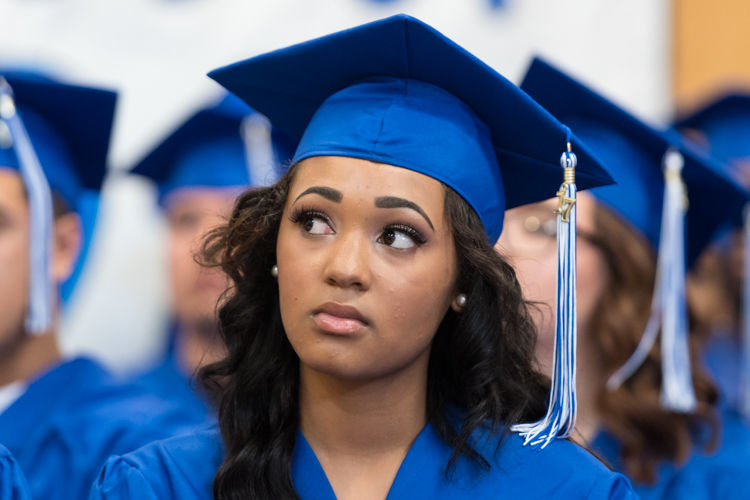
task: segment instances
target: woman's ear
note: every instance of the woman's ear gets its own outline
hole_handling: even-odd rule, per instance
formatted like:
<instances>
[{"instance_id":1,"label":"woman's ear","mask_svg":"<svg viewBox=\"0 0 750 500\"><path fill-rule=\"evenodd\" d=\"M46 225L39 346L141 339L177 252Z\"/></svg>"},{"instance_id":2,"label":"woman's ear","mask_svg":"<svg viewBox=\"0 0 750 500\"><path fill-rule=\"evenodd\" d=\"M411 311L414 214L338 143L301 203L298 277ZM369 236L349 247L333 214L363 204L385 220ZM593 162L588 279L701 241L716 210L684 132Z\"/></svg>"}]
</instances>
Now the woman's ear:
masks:
<instances>
[{"instance_id":1,"label":"woman's ear","mask_svg":"<svg viewBox=\"0 0 750 500\"><path fill-rule=\"evenodd\" d=\"M75 264L81 249L82 241L82 223L79 215L73 212L69 212L55 218L53 230L53 239L51 261L51 271L53 280L58 285L70 276L73 271Z\"/></svg>"}]
</instances>

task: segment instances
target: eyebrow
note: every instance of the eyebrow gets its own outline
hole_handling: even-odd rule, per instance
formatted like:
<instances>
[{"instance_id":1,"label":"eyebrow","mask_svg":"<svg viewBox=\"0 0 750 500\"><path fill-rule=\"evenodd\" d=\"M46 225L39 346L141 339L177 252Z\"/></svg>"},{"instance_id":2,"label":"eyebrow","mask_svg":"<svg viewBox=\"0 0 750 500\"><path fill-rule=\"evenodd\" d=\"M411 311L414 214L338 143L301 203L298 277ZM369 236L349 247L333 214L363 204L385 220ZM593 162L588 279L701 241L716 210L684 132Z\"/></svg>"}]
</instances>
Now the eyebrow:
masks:
<instances>
[{"instance_id":1,"label":"eyebrow","mask_svg":"<svg viewBox=\"0 0 750 500\"><path fill-rule=\"evenodd\" d=\"M435 229L430 219L421 207L414 202L401 198L389 196L384 196L375 198L375 206L378 208L406 208L414 210L424 218L432 230L434 231Z\"/></svg>"},{"instance_id":2,"label":"eyebrow","mask_svg":"<svg viewBox=\"0 0 750 500\"><path fill-rule=\"evenodd\" d=\"M314 186L307 189L300 194L295 200L295 202L305 195L313 194L317 194L331 201L336 203L340 203L343 198L343 194L339 191L335 189L329 187L323 186Z\"/></svg>"}]
</instances>

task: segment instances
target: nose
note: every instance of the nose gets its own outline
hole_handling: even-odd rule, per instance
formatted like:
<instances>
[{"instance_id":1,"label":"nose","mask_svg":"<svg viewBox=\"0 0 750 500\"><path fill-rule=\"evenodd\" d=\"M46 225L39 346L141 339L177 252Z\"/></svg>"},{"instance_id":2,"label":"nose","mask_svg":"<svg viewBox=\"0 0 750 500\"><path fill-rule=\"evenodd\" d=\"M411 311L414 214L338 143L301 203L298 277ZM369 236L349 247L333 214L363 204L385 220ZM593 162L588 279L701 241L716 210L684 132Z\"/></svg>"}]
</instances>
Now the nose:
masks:
<instances>
[{"instance_id":1,"label":"nose","mask_svg":"<svg viewBox=\"0 0 750 500\"><path fill-rule=\"evenodd\" d=\"M351 231L346 234L339 233L330 246L324 271L325 282L331 286L343 288L351 288L361 291L369 289L371 282L371 261L372 255L370 241L359 231Z\"/></svg>"}]
</instances>

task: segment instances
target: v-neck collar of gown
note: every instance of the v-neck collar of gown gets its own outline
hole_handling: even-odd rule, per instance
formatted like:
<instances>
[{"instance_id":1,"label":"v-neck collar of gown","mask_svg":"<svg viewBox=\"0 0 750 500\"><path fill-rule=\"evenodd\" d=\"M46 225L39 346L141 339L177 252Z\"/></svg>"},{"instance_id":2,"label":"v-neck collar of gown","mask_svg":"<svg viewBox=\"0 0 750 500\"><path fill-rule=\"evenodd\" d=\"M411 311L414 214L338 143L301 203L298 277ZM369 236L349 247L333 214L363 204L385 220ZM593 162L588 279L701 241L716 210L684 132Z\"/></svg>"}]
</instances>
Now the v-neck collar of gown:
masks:
<instances>
[{"instance_id":1,"label":"v-neck collar of gown","mask_svg":"<svg viewBox=\"0 0 750 500\"><path fill-rule=\"evenodd\" d=\"M417 498L429 496L430 486L441 481L445 465L439 466L426 466L426 459L432 463L446 459L450 454L451 449L437 434L433 427L428 423L418 435L401 464L387 495L386 500L393 500L403 498ZM308 500L336 500L335 494L319 461L311 447L300 430L298 428L292 461L292 480L299 497Z\"/></svg>"}]
</instances>

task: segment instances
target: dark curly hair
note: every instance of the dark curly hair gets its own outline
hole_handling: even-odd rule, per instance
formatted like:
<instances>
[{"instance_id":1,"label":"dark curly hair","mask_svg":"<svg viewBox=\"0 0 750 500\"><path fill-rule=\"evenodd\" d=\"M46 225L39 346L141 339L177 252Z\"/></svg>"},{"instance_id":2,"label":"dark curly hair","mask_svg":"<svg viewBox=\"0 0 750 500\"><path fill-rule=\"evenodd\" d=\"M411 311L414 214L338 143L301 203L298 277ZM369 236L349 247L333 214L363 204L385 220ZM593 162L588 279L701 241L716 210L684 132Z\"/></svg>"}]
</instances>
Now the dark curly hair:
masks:
<instances>
[{"instance_id":1,"label":"dark curly hair","mask_svg":"<svg viewBox=\"0 0 750 500\"><path fill-rule=\"evenodd\" d=\"M691 317L691 330L689 339L692 376L698 405L694 413L678 413L665 410L659 401L662 377L660 347L657 342L642 365L617 391L607 391L602 380L596 404L606 428L621 444L620 459L629 477L641 483L654 483L658 464L665 460L678 463L685 462L695 446L702 446L708 450L716 446L718 418L714 407L717 401L717 390L702 367L700 349L704 340L704 332L696 328ZM608 377L627 360L634 351L642 335L649 317L656 270L656 257L649 243L605 207L600 206L595 212L595 234L591 237L604 255L609 272L609 284L600 298L590 324L591 336Z\"/></svg>"},{"instance_id":2,"label":"dark curly hair","mask_svg":"<svg viewBox=\"0 0 750 500\"><path fill-rule=\"evenodd\" d=\"M287 339L281 320L277 282L268 271L275 262L276 240L282 214L295 171L294 167L274 186L249 190L238 198L228 223L212 231L204 242L202 257L204 264L222 267L233 283L226 293L219 311L220 330L227 347L227 358L202 368L200 378L219 407L219 425L227 453L214 479L213 491L215 499L297 498L291 479L292 454L299 421L299 359ZM549 381L537 372L534 364L535 330L513 269L489 245L478 216L459 195L446 186L444 209L453 233L459 269L457 287L469 297L469 304L460 315L449 309L434 336L429 363L426 414L439 436L455 450L446 469L447 474L460 456L467 457L486 470L489 462L469 445L470 434L480 426L488 426L502 437L511 424L540 418L544 413Z\"/></svg>"}]
</instances>

